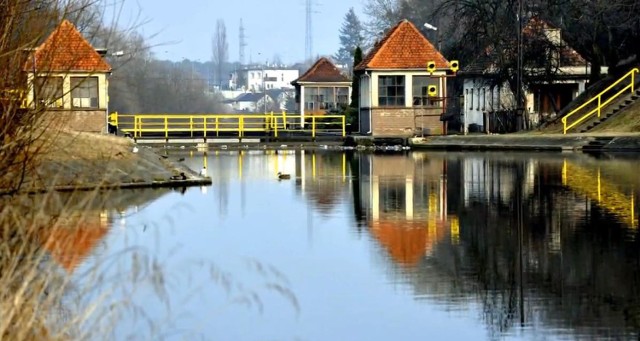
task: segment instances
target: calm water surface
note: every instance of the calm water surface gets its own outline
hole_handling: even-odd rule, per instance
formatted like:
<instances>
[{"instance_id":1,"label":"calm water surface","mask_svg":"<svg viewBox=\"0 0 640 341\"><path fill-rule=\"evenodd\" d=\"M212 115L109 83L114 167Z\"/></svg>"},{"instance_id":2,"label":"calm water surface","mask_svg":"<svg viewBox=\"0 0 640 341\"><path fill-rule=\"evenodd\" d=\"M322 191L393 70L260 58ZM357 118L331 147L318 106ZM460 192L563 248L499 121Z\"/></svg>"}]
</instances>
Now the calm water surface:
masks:
<instances>
[{"instance_id":1,"label":"calm water surface","mask_svg":"<svg viewBox=\"0 0 640 341\"><path fill-rule=\"evenodd\" d=\"M638 244L639 159L621 157L600 159L578 154L509 154L417 153L377 155L310 152L250 152L186 153L186 163L196 170L205 166L215 181L211 187L168 191L151 190L132 192L117 205L100 212L105 228L79 262L66 266L79 286L97 282L85 298L87 303L100 299L97 310L124 307L106 339L307 340L484 340L637 339L640 328L640 248ZM290 180L277 181L278 170L292 175ZM95 320L85 324L96 329Z\"/></svg>"}]
</instances>

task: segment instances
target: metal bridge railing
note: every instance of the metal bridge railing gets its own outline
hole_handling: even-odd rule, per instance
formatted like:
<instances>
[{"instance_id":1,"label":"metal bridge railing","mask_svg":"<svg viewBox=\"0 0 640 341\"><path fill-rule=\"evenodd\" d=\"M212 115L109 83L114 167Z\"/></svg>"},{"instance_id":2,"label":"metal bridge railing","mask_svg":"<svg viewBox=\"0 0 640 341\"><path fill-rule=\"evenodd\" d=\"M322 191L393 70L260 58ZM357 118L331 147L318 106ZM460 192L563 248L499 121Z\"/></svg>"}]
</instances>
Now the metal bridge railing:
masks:
<instances>
[{"instance_id":1,"label":"metal bridge railing","mask_svg":"<svg viewBox=\"0 0 640 341\"><path fill-rule=\"evenodd\" d=\"M563 128L563 134L566 134L568 130L576 126L596 114L600 117L603 108L624 93L630 89L631 94L636 90L634 89L635 83L635 76L640 71L638 68L634 68L614 83L598 94L575 109L570 112L562 118ZM629 80L629 83L616 93L610 96L607 96L608 92L612 90L620 84ZM568 123L568 119L574 115L583 115L572 122ZM592 105L596 105L594 109L587 111Z\"/></svg>"},{"instance_id":2,"label":"metal bridge railing","mask_svg":"<svg viewBox=\"0 0 640 341\"><path fill-rule=\"evenodd\" d=\"M188 134L192 137L196 136L215 137L225 133L231 133L239 137L245 137L247 133L263 133L267 135L277 137L283 133L289 132L308 133L312 138L320 134L332 133L346 136L346 121L344 115L294 115L285 113L255 114L131 114L123 115L116 112L109 115L109 123L120 130L131 134L135 138L151 134L161 135L168 139L173 133Z\"/></svg>"}]
</instances>

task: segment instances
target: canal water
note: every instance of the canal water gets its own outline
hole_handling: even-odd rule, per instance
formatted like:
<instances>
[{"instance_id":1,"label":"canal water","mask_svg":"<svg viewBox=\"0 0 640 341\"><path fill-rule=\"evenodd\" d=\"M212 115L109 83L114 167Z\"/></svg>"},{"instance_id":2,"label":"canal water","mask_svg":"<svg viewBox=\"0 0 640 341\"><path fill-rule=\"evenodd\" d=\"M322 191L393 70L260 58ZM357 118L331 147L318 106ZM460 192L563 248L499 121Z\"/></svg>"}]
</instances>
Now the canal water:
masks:
<instances>
[{"instance_id":1,"label":"canal water","mask_svg":"<svg viewBox=\"0 0 640 341\"><path fill-rule=\"evenodd\" d=\"M74 288L84 288L80 303L68 306L69 314L90 310L95 312L81 327L105 339L196 340L530 340L637 339L640 331L640 253L638 227L640 188L640 159L622 156L594 157L581 154L437 153L420 152L379 154L308 151L223 151L169 155L198 170L205 168L214 181L210 187L169 190L143 190L109 194L124 197L84 213L100 227L79 245L51 251L73 280ZM289 174L291 179L278 180L277 172Z\"/></svg>"}]
</instances>

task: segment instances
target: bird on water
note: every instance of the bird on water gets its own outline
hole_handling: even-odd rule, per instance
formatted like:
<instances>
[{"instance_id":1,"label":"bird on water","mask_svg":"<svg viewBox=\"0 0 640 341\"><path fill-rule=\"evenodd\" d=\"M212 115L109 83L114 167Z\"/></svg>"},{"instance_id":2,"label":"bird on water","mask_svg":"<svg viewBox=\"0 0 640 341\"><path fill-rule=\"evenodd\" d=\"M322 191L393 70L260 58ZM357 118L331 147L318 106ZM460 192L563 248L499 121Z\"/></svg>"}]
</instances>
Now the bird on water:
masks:
<instances>
[{"instance_id":1,"label":"bird on water","mask_svg":"<svg viewBox=\"0 0 640 341\"><path fill-rule=\"evenodd\" d=\"M278 179L281 180L286 179L290 179L290 174L286 174L279 172L277 174Z\"/></svg>"}]
</instances>

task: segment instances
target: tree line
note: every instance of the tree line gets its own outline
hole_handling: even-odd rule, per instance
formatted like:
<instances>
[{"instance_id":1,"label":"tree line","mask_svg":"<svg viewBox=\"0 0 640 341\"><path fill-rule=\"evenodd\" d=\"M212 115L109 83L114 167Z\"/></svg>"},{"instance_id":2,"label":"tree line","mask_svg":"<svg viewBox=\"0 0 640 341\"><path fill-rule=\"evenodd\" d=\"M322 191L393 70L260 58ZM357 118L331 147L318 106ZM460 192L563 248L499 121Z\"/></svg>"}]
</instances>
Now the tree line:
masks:
<instances>
[{"instance_id":1,"label":"tree line","mask_svg":"<svg viewBox=\"0 0 640 341\"><path fill-rule=\"evenodd\" d=\"M588 63L591 85L603 77L603 66L607 66L610 74L619 75L638 63L640 50L640 3L633 0L417 0L366 0L364 8L365 20L360 20L351 8L345 16L343 25L340 30L340 49L333 58L346 65L349 57L353 58L355 48L359 46L366 50L382 37L387 30L403 19L409 19L435 46L441 46L443 55L450 60L460 60L462 68L492 60L496 77L494 81L501 84L507 83L514 94L521 93L530 81L551 80L558 72L557 58L544 58L550 54L559 54L558 46L554 46L538 32L523 32L533 18L561 30L563 41L581 55ZM522 88L518 89L518 70L521 70ZM425 28L425 23L435 26L437 30Z\"/></svg>"}]
</instances>

